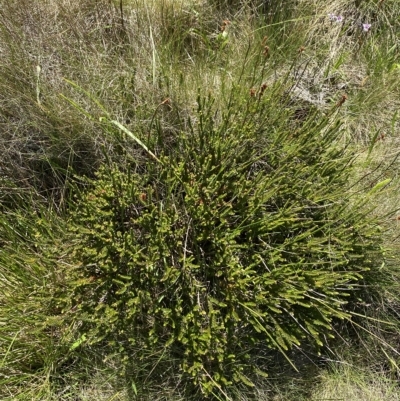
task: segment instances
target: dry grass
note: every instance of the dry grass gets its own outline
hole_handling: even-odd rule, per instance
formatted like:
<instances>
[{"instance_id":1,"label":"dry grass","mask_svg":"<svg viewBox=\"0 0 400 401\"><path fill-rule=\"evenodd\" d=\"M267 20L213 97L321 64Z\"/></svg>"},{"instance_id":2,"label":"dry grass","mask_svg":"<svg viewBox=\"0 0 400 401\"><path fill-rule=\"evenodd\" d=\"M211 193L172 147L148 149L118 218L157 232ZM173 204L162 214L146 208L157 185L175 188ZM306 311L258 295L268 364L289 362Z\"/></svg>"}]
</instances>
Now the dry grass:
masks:
<instances>
[{"instance_id":1,"label":"dry grass","mask_svg":"<svg viewBox=\"0 0 400 401\"><path fill-rule=\"evenodd\" d=\"M396 401L400 400L400 390L398 386L397 380L387 378L384 372L375 372L365 371L344 364L336 367L333 372L327 372L322 374L320 379L321 381L311 396L310 401L325 400L339 400L370 401Z\"/></svg>"}]
</instances>

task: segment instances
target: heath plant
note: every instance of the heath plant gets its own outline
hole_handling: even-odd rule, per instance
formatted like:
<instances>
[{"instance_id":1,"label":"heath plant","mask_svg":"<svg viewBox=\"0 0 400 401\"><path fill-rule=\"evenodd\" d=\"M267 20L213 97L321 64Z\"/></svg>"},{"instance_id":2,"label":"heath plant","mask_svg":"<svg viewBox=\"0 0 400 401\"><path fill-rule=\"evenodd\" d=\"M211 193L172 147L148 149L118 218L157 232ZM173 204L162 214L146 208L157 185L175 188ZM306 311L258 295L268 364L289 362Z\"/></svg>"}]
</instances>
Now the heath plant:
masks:
<instances>
[{"instance_id":1,"label":"heath plant","mask_svg":"<svg viewBox=\"0 0 400 401\"><path fill-rule=\"evenodd\" d=\"M205 395L224 394L224 389L239 382L252 386L251 377L257 374L268 375L268 366L260 367L254 350L277 350L292 363L286 352L305 343L314 345L316 349L328 345L337 321L350 321L356 303L371 291L367 283L378 276L382 260L379 226L362 199L358 201L347 188L353 171L355 156L341 139L340 121L333 116L328 118L315 116L293 129L290 117L286 120L277 115L278 100L285 97L285 85L280 83L272 88L261 87L255 97L232 94L230 107L222 113L211 97L198 96L196 117L185 122L187 130L179 133L172 148L167 148L156 157L148 151L148 162L139 164L133 160L123 169L112 164L101 169L81 198L71 216L71 246L67 251L75 267L66 269L72 290L66 307L81 325L82 332L89 344L104 343L118 350L128 361L134 356L140 359L150 350L165 349L177 358L184 376Z\"/></svg>"}]
</instances>

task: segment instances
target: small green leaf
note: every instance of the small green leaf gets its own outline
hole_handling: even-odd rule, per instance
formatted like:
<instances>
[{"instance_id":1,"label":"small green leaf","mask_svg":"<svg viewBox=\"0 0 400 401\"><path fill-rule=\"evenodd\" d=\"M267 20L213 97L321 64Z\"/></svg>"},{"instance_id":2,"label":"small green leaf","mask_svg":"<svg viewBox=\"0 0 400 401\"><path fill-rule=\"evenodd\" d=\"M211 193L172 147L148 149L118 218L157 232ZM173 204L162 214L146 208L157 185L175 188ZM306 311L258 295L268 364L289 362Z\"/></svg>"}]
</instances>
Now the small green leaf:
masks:
<instances>
[{"instance_id":1,"label":"small green leaf","mask_svg":"<svg viewBox=\"0 0 400 401\"><path fill-rule=\"evenodd\" d=\"M75 350L77 348L86 341L86 335L84 334L80 336L78 340L73 343L70 348L70 351Z\"/></svg>"}]
</instances>

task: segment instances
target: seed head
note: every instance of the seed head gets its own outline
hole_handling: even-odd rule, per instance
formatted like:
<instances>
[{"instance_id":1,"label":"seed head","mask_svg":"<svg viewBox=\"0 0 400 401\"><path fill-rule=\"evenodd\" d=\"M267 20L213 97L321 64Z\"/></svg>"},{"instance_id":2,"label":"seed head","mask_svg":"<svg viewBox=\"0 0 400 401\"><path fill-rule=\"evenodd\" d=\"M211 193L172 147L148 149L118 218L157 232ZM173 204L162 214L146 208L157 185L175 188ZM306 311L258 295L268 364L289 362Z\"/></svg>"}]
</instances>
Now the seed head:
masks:
<instances>
[{"instance_id":1,"label":"seed head","mask_svg":"<svg viewBox=\"0 0 400 401\"><path fill-rule=\"evenodd\" d=\"M348 98L349 97L345 94L343 94L341 99L338 101L337 106L337 107L341 107L345 102Z\"/></svg>"},{"instance_id":2,"label":"seed head","mask_svg":"<svg viewBox=\"0 0 400 401\"><path fill-rule=\"evenodd\" d=\"M265 91L267 87L267 84L265 83L263 83L260 88L259 95L259 97L261 97Z\"/></svg>"},{"instance_id":3,"label":"seed head","mask_svg":"<svg viewBox=\"0 0 400 401\"><path fill-rule=\"evenodd\" d=\"M231 22L230 21L226 19L225 21L224 19L220 28L220 31L223 32L225 31L228 25L230 25Z\"/></svg>"}]
</instances>

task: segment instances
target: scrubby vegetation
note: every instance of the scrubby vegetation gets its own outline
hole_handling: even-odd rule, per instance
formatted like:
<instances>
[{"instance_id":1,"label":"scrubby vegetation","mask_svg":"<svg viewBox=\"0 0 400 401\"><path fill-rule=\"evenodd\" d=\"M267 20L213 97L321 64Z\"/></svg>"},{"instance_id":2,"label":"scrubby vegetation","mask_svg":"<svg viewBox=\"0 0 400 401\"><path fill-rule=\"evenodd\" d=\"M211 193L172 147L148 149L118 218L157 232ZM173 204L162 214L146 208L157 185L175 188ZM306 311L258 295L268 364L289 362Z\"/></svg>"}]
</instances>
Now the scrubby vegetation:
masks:
<instances>
[{"instance_id":1,"label":"scrubby vegetation","mask_svg":"<svg viewBox=\"0 0 400 401\"><path fill-rule=\"evenodd\" d=\"M395 0L316 2L202 0L51 1L3 2L0 13L1 158L0 167L0 397L5 400L206 400L301 400L342 397L356 399L397 399L399 304L397 248L398 169L400 47L398 36L400 7ZM381 376L368 388L376 371Z\"/></svg>"}]
</instances>

